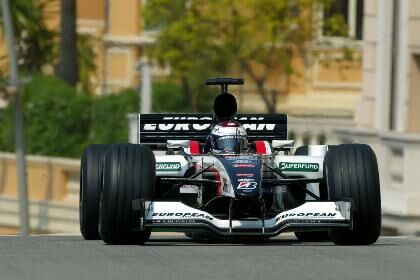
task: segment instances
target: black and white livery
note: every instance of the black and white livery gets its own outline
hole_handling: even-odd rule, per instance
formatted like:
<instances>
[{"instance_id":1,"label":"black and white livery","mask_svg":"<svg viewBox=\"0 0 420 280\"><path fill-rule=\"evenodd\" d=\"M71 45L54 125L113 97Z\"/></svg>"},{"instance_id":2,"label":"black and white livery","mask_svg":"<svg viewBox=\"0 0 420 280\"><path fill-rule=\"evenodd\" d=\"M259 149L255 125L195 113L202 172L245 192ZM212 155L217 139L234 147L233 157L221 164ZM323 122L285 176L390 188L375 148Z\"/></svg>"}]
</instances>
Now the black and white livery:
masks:
<instances>
[{"instance_id":1,"label":"black and white livery","mask_svg":"<svg viewBox=\"0 0 420 280\"><path fill-rule=\"evenodd\" d=\"M149 239L151 231L180 231L197 240L233 238L266 239L291 230L302 241L330 240L337 244L373 244L379 236L381 224L380 192L378 170L375 154L369 146L363 144L325 145L313 145L298 147L292 155L293 140L287 140L287 114L236 114L237 109L236 100L227 90L228 84L243 84L243 79L216 78L207 80L207 85L221 85L222 91L216 98L214 104L214 114L152 114L138 115L138 144L89 145L84 151L81 166L80 215L81 232L85 239L101 239L110 244L143 244Z\"/></svg>"}]
</instances>

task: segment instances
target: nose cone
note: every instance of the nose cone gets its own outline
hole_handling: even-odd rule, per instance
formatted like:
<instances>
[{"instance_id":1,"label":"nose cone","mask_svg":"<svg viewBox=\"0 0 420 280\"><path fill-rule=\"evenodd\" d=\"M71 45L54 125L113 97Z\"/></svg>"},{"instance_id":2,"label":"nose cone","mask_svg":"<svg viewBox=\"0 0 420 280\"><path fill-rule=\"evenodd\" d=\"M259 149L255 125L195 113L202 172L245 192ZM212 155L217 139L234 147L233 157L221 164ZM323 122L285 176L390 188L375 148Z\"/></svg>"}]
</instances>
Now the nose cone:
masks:
<instances>
[{"instance_id":1,"label":"nose cone","mask_svg":"<svg viewBox=\"0 0 420 280\"><path fill-rule=\"evenodd\" d=\"M215 114L218 119L230 119L234 117L237 111L237 104L236 99L232 94L228 93L220 93L215 99L213 109Z\"/></svg>"},{"instance_id":2,"label":"nose cone","mask_svg":"<svg viewBox=\"0 0 420 280\"><path fill-rule=\"evenodd\" d=\"M232 184L235 194L236 198L261 198L261 160L259 157L249 156L239 156L237 157L223 157L219 158L226 170L228 174Z\"/></svg>"}]
</instances>

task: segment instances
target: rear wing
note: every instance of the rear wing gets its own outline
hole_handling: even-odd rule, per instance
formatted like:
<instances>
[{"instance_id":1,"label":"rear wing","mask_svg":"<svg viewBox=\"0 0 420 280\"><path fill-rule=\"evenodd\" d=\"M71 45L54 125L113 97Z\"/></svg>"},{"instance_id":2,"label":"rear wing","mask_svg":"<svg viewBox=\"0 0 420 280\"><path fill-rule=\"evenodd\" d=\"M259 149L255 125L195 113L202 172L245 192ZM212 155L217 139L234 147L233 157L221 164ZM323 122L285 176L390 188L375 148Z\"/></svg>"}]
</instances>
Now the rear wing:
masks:
<instances>
[{"instance_id":1,"label":"rear wing","mask_svg":"<svg viewBox=\"0 0 420 280\"><path fill-rule=\"evenodd\" d=\"M213 114L137 114L137 143L154 144L166 144L167 140L193 140L205 142L206 138L210 132L214 123ZM247 131L249 140L251 141L260 140L287 140L287 114L237 114L235 120L241 123Z\"/></svg>"}]
</instances>

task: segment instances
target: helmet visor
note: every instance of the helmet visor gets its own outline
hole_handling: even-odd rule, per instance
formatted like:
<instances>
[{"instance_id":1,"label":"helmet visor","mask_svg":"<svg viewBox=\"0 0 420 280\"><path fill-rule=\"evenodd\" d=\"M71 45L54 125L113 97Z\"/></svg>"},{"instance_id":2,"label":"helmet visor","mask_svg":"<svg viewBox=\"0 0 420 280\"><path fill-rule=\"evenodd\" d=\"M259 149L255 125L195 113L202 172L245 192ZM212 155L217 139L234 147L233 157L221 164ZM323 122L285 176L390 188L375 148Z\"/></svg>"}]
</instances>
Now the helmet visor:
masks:
<instances>
[{"instance_id":1,"label":"helmet visor","mask_svg":"<svg viewBox=\"0 0 420 280\"><path fill-rule=\"evenodd\" d=\"M223 137L218 137L214 142L213 149L219 152L238 153L246 149L247 145L246 137L242 136L221 136Z\"/></svg>"}]
</instances>

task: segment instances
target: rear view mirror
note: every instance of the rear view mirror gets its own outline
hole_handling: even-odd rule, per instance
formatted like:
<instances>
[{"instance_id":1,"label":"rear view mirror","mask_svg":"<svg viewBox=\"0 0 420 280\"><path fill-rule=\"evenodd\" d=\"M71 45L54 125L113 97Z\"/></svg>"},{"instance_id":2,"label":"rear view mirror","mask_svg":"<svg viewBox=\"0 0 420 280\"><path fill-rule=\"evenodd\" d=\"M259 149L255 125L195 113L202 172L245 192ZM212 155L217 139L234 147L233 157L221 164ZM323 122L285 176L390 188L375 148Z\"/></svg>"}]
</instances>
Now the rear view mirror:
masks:
<instances>
[{"instance_id":1,"label":"rear view mirror","mask_svg":"<svg viewBox=\"0 0 420 280\"><path fill-rule=\"evenodd\" d=\"M167 140L167 148L170 149L188 148L189 148L190 144L190 140Z\"/></svg>"},{"instance_id":2,"label":"rear view mirror","mask_svg":"<svg viewBox=\"0 0 420 280\"><path fill-rule=\"evenodd\" d=\"M294 140L273 140L272 143L272 147L274 150L289 149L293 148L294 144Z\"/></svg>"}]
</instances>

